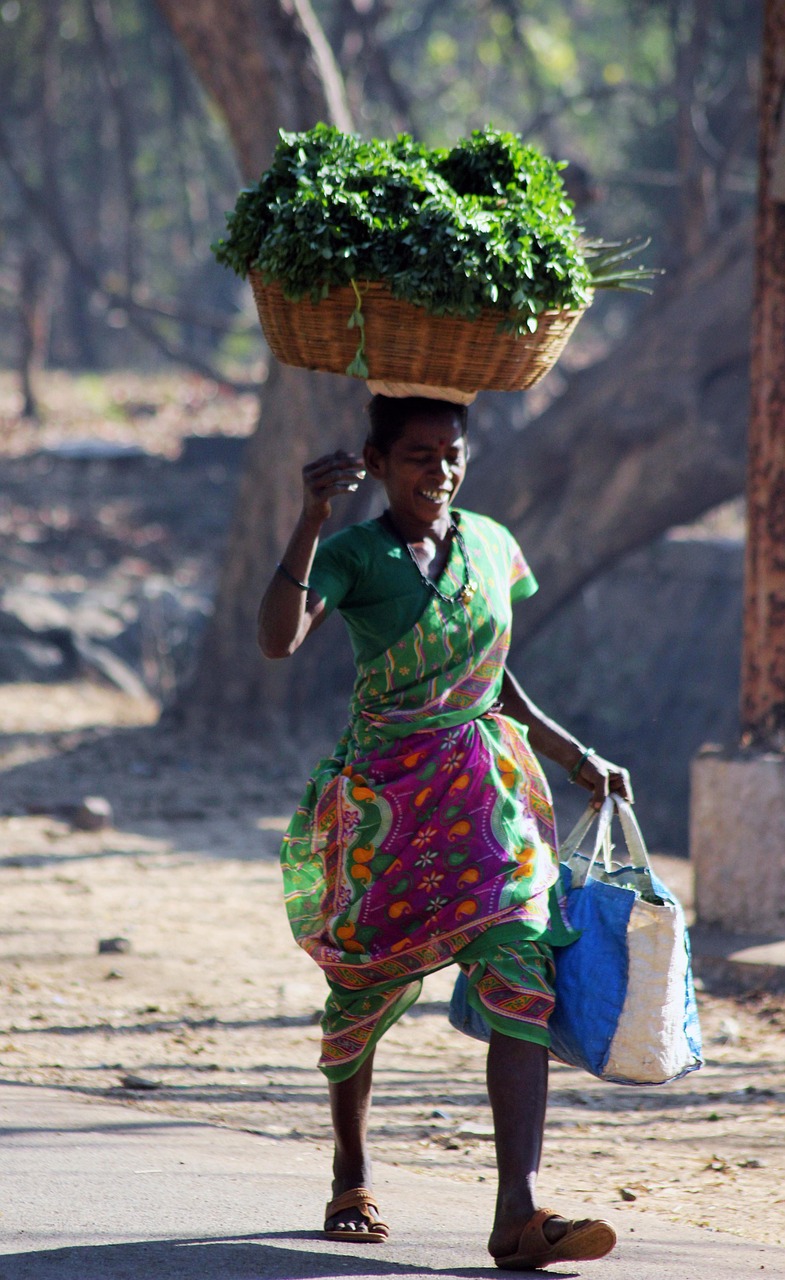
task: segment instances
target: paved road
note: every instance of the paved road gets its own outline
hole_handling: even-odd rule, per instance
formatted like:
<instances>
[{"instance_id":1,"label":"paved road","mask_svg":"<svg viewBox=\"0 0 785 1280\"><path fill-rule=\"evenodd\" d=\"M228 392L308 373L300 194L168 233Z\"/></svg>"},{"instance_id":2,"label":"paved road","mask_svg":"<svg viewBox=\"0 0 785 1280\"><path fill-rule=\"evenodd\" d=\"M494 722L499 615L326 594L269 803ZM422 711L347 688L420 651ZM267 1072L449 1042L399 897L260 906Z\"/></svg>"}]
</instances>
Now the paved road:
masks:
<instances>
[{"instance_id":1,"label":"paved road","mask_svg":"<svg viewBox=\"0 0 785 1280\"><path fill-rule=\"evenodd\" d=\"M0 1280L252 1280L267 1277L289 1280L387 1280L390 1276L416 1280L469 1280L503 1274L491 1266L484 1243L494 1201L491 1185L460 1183L429 1175L408 1175L393 1166L377 1166L377 1188L394 1236L386 1246L351 1247L323 1242L317 1228L325 1201L326 1151L145 1112L116 1103L36 1086L0 1085ZM616 1222L621 1239L617 1250L607 1259L582 1266L564 1264L537 1275L587 1276L592 1280L743 1280L749 1277L785 1277L785 1250L740 1241L728 1235L681 1228L629 1209L615 1214L598 1199L597 1206ZM559 1205L585 1217L585 1204Z\"/></svg>"}]
</instances>

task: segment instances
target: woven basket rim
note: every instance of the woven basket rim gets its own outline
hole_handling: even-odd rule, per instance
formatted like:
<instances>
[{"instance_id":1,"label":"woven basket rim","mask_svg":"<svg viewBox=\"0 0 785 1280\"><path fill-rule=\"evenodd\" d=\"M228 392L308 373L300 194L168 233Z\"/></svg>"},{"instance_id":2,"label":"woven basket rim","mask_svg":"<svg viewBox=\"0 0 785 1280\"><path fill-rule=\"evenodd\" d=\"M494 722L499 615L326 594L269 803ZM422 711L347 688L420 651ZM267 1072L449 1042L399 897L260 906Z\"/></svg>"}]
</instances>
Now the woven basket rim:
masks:
<instances>
[{"instance_id":1,"label":"woven basket rim","mask_svg":"<svg viewBox=\"0 0 785 1280\"><path fill-rule=\"evenodd\" d=\"M258 287L279 293L288 302L294 305L302 302L316 307L323 301L342 293L355 297L354 285L363 297L364 292L380 292L402 306L409 306L435 319L460 320L471 323L483 317L494 316L501 320L522 317L527 313L522 311L508 310L490 305L483 307L473 314L455 311L433 311L425 305L396 295L385 280L354 279L344 284L330 284L326 296L315 297L308 292L294 296L288 293L284 282L278 277L267 280L258 268L249 268L248 277L253 279ZM546 306L536 315L538 320L543 316L584 315L591 302L578 306Z\"/></svg>"}]
</instances>

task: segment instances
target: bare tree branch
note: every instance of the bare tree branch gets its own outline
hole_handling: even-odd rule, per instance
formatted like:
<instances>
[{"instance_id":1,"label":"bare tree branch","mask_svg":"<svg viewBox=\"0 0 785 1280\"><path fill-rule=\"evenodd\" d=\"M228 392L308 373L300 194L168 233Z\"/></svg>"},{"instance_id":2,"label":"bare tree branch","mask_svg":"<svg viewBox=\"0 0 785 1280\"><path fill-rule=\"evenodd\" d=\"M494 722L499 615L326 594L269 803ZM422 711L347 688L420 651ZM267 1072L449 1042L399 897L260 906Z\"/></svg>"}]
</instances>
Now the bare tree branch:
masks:
<instances>
[{"instance_id":1,"label":"bare tree branch","mask_svg":"<svg viewBox=\"0 0 785 1280\"><path fill-rule=\"evenodd\" d=\"M208 361L197 356L183 344L167 338L151 323L151 316L173 321L196 323L208 320L207 328L218 329L218 317L209 315L198 322L194 316L162 303L151 304L137 301L130 293L112 288L77 250L61 211L60 201L44 194L30 183L15 156L7 134L0 120L0 156L13 176L23 199L40 224L47 232L57 248L89 290L109 307L118 308L126 313L130 322L139 333L167 358L191 368L205 377L239 392L258 391L258 382L238 381L225 375Z\"/></svg>"},{"instance_id":2,"label":"bare tree branch","mask_svg":"<svg viewBox=\"0 0 785 1280\"><path fill-rule=\"evenodd\" d=\"M390 126L398 132L407 126L411 118L412 96L394 73L388 47L379 37L379 25L389 13L389 6L385 4L358 5L354 0L341 0L336 16L335 27L336 40L340 33L340 53L343 70L348 81L354 84L353 96L361 100L365 96L378 96L379 92L385 97L395 115Z\"/></svg>"},{"instance_id":3,"label":"bare tree branch","mask_svg":"<svg viewBox=\"0 0 785 1280\"><path fill-rule=\"evenodd\" d=\"M131 292L136 282L137 275L136 226L140 204L134 171L136 147L133 125L122 72L114 48L112 34L112 16L107 0L84 0L88 23L97 60L105 81L113 111L117 145L117 159L125 203L124 260L127 292Z\"/></svg>"},{"instance_id":4,"label":"bare tree branch","mask_svg":"<svg viewBox=\"0 0 785 1280\"><path fill-rule=\"evenodd\" d=\"M536 135L564 113L583 106L594 105L610 100L625 98L637 100L649 100L654 96L652 91L642 85L626 84L617 85L595 84L575 93L560 93L525 123L522 130L526 136Z\"/></svg>"}]
</instances>

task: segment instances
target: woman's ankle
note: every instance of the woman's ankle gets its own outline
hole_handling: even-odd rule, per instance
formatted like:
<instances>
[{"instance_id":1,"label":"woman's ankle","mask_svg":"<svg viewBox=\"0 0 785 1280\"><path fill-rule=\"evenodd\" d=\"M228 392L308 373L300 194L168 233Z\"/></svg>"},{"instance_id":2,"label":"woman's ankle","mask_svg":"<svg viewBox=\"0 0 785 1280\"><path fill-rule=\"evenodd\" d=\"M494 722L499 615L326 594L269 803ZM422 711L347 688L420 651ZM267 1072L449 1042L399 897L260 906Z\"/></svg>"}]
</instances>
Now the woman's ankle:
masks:
<instances>
[{"instance_id":1,"label":"woman's ankle","mask_svg":"<svg viewBox=\"0 0 785 1280\"><path fill-rule=\"evenodd\" d=\"M372 1164L369 1156L366 1152L353 1156L335 1150L333 1162L333 1193L336 1197L346 1191L361 1187L372 1189Z\"/></svg>"}]
</instances>

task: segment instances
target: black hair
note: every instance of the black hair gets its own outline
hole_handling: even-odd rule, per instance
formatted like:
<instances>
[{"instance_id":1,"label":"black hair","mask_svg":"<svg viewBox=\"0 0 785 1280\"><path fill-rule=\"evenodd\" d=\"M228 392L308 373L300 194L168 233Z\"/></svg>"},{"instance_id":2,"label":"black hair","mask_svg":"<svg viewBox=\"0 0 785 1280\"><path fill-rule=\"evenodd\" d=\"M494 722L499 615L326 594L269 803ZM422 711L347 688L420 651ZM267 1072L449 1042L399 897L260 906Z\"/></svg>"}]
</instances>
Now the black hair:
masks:
<instances>
[{"instance_id":1,"label":"black hair","mask_svg":"<svg viewBox=\"0 0 785 1280\"><path fill-rule=\"evenodd\" d=\"M408 421L417 415L451 414L457 416L461 426L462 435L466 437L468 430L468 406L447 401L415 396L399 398L375 394L367 406L370 425L367 443L380 451L383 455L388 453L393 444L403 435Z\"/></svg>"}]
</instances>

